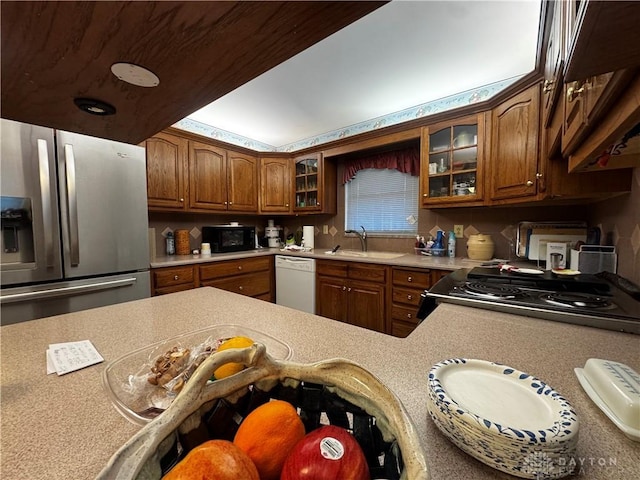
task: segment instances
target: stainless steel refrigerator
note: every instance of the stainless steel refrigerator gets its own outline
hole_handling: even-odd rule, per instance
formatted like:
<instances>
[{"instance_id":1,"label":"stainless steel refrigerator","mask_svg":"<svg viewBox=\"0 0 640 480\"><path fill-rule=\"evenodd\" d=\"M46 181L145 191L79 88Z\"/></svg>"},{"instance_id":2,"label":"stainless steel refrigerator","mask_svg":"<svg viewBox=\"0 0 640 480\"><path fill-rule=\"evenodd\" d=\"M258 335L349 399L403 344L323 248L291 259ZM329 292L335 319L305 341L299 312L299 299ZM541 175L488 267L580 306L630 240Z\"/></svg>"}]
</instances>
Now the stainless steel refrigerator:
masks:
<instances>
[{"instance_id":1,"label":"stainless steel refrigerator","mask_svg":"<svg viewBox=\"0 0 640 480\"><path fill-rule=\"evenodd\" d=\"M0 197L1 203L0 321L2 325L148 297L150 292L149 254L145 154L142 147L1 119Z\"/></svg>"}]
</instances>

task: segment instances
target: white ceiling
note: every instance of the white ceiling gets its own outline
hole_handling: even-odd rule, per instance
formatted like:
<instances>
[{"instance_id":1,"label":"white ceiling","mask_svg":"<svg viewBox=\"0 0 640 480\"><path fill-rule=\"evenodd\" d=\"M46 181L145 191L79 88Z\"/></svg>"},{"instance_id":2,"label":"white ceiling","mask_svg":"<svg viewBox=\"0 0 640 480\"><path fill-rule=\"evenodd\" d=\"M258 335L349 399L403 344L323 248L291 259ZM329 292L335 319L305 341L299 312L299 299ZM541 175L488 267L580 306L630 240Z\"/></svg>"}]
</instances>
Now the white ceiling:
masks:
<instances>
[{"instance_id":1,"label":"white ceiling","mask_svg":"<svg viewBox=\"0 0 640 480\"><path fill-rule=\"evenodd\" d=\"M541 0L473 1L455 1L395 0L189 116L192 120L276 147L288 144L465 91L528 73L534 69L535 63Z\"/></svg>"}]
</instances>

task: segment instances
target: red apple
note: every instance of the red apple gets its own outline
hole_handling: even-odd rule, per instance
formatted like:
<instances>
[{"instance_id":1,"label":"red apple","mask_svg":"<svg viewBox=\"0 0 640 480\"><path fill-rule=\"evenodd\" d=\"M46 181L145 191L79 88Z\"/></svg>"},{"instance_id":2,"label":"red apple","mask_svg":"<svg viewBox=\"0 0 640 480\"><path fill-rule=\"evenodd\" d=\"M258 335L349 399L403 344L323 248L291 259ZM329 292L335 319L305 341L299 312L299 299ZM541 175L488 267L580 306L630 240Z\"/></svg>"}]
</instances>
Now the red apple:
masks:
<instances>
[{"instance_id":1,"label":"red apple","mask_svg":"<svg viewBox=\"0 0 640 480\"><path fill-rule=\"evenodd\" d=\"M345 429L335 426L323 426L309 433L298 442L286 459L281 476L281 480L370 480L369 469L363 451L353 436Z\"/></svg>"}]
</instances>

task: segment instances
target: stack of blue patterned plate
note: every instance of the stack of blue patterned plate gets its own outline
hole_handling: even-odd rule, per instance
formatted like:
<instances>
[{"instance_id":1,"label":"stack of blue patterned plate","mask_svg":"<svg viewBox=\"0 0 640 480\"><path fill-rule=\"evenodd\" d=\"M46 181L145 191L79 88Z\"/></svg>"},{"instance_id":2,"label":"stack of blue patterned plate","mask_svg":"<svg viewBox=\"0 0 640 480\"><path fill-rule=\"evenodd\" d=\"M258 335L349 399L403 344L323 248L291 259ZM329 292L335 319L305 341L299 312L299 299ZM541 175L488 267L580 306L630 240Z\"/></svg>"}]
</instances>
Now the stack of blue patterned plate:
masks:
<instances>
[{"instance_id":1,"label":"stack of blue patterned plate","mask_svg":"<svg viewBox=\"0 0 640 480\"><path fill-rule=\"evenodd\" d=\"M560 478L570 474L575 466L574 456L578 438L579 423L576 415L568 401L543 381L510 367L485 361L472 359L449 359L434 365L429 372L428 410L436 426L456 445L470 455L492 467L518 477L536 479L551 479Z\"/></svg>"}]
</instances>

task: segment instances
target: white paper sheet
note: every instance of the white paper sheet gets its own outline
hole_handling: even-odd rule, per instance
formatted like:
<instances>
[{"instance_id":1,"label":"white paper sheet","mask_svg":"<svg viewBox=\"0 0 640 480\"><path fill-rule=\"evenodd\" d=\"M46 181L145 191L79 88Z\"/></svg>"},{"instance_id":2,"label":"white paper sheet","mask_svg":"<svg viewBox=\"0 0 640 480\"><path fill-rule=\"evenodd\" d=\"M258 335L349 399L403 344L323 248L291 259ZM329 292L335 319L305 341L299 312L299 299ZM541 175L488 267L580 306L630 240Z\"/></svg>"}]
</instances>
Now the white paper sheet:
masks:
<instances>
[{"instance_id":1,"label":"white paper sheet","mask_svg":"<svg viewBox=\"0 0 640 480\"><path fill-rule=\"evenodd\" d=\"M63 375L104 361L103 357L101 356L89 340L54 344L50 344L47 352L47 374L55 372L59 375Z\"/></svg>"}]
</instances>

